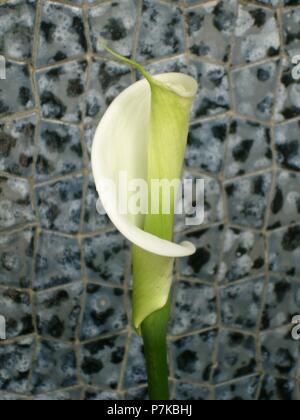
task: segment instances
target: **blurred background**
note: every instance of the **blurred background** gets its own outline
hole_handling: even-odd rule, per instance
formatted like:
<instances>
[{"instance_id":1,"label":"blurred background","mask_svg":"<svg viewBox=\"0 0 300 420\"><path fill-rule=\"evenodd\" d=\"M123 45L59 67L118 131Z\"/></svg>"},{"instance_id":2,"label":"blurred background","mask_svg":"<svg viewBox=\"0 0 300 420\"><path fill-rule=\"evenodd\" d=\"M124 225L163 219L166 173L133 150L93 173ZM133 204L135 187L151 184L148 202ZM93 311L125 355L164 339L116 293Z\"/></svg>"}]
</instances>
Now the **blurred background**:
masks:
<instances>
[{"instance_id":1,"label":"blurred background","mask_svg":"<svg viewBox=\"0 0 300 420\"><path fill-rule=\"evenodd\" d=\"M197 245L197 254L177 262L174 282L172 319L169 334L170 376L172 398L186 400L298 400L300 396L300 342L292 338L292 317L300 313L300 86L292 60L300 51L300 0L215 1L187 0L68 0L1 0L0 5L0 54L6 59L6 80L0 80L0 313L7 321L7 339L0 341L0 400L35 399L63 400L142 399L147 398L146 379L141 340L132 332L130 306L131 285L129 245L115 230L107 218L96 214L96 194L91 174L90 153L95 128L108 106L117 95L140 76L112 58L101 49L99 40L106 39L111 47L124 55L134 57L153 73L176 71L188 73L197 78L200 88L193 110L186 161L186 176L206 178L204 224L188 230L179 222L176 228L178 240L187 238Z\"/></svg>"}]
</instances>

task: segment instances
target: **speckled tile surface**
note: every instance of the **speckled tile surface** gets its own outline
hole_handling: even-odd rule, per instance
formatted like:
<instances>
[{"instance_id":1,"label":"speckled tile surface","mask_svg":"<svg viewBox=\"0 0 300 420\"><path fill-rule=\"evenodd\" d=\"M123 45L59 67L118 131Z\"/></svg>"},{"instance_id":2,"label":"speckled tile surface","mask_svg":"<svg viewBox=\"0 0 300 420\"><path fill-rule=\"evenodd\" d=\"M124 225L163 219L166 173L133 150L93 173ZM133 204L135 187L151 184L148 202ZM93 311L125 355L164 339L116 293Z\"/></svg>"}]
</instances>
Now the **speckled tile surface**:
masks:
<instances>
[{"instance_id":1,"label":"speckled tile surface","mask_svg":"<svg viewBox=\"0 0 300 420\"><path fill-rule=\"evenodd\" d=\"M300 83L294 78L292 58L300 53L300 0L2 0L0 4L0 54L6 57L6 80L0 80L0 314L7 318L7 340L0 340L0 400L147 400L146 376L142 340L132 331L130 303L131 298L130 251L128 243L116 232L106 216L99 216L96 211L97 196L91 173L90 160L92 140L98 123L108 106L118 94L140 76L110 57L100 45L104 41L124 55L140 59L151 73L178 71L195 76L200 86L193 110L185 164L187 178L205 178L205 217L203 225L187 229L179 217L176 227L177 238L191 240L197 247L197 254L177 262L174 279L172 315L169 332L170 372L172 399L181 400L300 400L300 343L292 339L292 317L300 312Z\"/></svg>"}]
</instances>

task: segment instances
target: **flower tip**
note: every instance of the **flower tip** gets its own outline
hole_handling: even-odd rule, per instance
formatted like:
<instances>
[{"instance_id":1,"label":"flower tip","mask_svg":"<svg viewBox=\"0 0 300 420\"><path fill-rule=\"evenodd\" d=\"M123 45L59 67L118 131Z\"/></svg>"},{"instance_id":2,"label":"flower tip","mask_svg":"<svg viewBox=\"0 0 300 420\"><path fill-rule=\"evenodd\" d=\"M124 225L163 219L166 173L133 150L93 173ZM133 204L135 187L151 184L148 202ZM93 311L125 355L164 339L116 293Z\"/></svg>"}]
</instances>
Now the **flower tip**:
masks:
<instances>
[{"instance_id":1,"label":"flower tip","mask_svg":"<svg viewBox=\"0 0 300 420\"><path fill-rule=\"evenodd\" d=\"M185 256L189 256L193 255L196 251L196 248L194 244L190 242L186 241L183 241L180 245L186 249L186 251L187 251Z\"/></svg>"}]
</instances>

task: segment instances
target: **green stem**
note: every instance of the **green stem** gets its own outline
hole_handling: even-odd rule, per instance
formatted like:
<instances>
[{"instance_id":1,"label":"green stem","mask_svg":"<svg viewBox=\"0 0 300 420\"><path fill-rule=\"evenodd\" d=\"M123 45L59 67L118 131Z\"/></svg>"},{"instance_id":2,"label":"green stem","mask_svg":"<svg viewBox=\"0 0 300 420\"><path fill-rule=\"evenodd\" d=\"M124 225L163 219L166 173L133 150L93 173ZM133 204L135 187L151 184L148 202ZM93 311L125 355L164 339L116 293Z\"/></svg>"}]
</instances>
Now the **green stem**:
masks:
<instances>
[{"instance_id":1,"label":"green stem","mask_svg":"<svg viewBox=\"0 0 300 420\"><path fill-rule=\"evenodd\" d=\"M169 297L167 304L161 309L153 313L144 320L141 326L142 335L144 342L145 354L148 377L149 394L150 400L169 400L169 388L168 377L169 373L168 368L167 345L167 336L168 324L170 313L170 299Z\"/></svg>"}]
</instances>

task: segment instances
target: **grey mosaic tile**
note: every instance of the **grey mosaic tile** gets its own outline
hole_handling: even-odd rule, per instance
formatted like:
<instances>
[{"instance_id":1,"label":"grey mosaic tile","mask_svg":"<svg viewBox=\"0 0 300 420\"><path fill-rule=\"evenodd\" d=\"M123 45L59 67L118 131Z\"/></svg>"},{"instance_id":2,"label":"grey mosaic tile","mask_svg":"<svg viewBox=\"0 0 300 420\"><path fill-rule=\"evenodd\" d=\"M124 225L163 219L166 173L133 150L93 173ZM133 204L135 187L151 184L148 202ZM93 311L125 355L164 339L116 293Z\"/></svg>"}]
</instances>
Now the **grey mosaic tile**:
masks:
<instances>
[{"instance_id":1,"label":"grey mosaic tile","mask_svg":"<svg viewBox=\"0 0 300 420\"><path fill-rule=\"evenodd\" d=\"M224 325L229 327L244 330L256 330L259 324L262 305L262 301L264 288L264 278L262 277L257 279L250 279L240 283L223 288L220 292L221 302L221 312L222 322Z\"/></svg>"},{"instance_id":2,"label":"grey mosaic tile","mask_svg":"<svg viewBox=\"0 0 300 420\"><path fill-rule=\"evenodd\" d=\"M237 4L236 0L221 1L205 4L198 8L194 8L188 11L186 15L188 30L189 44L190 52L199 57L208 57L208 58L227 62L231 51L232 35L234 31L236 15Z\"/></svg>"},{"instance_id":3,"label":"grey mosaic tile","mask_svg":"<svg viewBox=\"0 0 300 420\"><path fill-rule=\"evenodd\" d=\"M34 231L33 229L29 229L20 232L7 235L0 235L0 282L1 286L5 286L19 288L29 288L31 282L33 261Z\"/></svg>"},{"instance_id":4,"label":"grey mosaic tile","mask_svg":"<svg viewBox=\"0 0 300 420\"><path fill-rule=\"evenodd\" d=\"M186 155L186 167L202 170L216 175L220 173L223 168L224 161L225 147L228 131L228 120L221 118L213 121L195 124L191 126L188 141L188 145Z\"/></svg>"},{"instance_id":5,"label":"grey mosaic tile","mask_svg":"<svg viewBox=\"0 0 300 420\"><path fill-rule=\"evenodd\" d=\"M269 127L254 122L237 119L231 122L229 133L228 148L227 152L225 173L227 177L231 177L240 176L260 170L271 168L273 161L273 155L271 143L271 131Z\"/></svg>"},{"instance_id":6,"label":"grey mosaic tile","mask_svg":"<svg viewBox=\"0 0 300 420\"><path fill-rule=\"evenodd\" d=\"M269 281L265 299L265 305L262 320L262 329L266 329L280 327L291 323L292 318L297 314L300 303L300 282L296 281L291 278L286 278L282 276L271 276Z\"/></svg>"},{"instance_id":7,"label":"grey mosaic tile","mask_svg":"<svg viewBox=\"0 0 300 420\"><path fill-rule=\"evenodd\" d=\"M41 71L36 73L38 87L39 91L42 114L44 118L56 119L69 122L80 122L83 114L83 101L81 100L85 91L87 75L87 62L83 60L81 61L76 61L46 70Z\"/></svg>"},{"instance_id":8,"label":"grey mosaic tile","mask_svg":"<svg viewBox=\"0 0 300 420\"><path fill-rule=\"evenodd\" d=\"M90 79L86 97L86 109L85 122L89 122L94 118L99 119L103 115L107 108L118 95L120 93L132 83L131 71L130 67L112 61L108 61L97 59L93 59L91 63L90 72Z\"/></svg>"},{"instance_id":9,"label":"grey mosaic tile","mask_svg":"<svg viewBox=\"0 0 300 420\"><path fill-rule=\"evenodd\" d=\"M280 39L279 28L275 11L267 10L251 4L239 5L238 17L235 30L235 41L232 55L233 59L233 64L238 65L262 60L268 57L273 57L278 55L280 51Z\"/></svg>"},{"instance_id":10,"label":"grey mosaic tile","mask_svg":"<svg viewBox=\"0 0 300 420\"><path fill-rule=\"evenodd\" d=\"M36 115L34 114L31 116L14 120L12 121L0 123L0 170L14 175L26 177L32 175L34 150L36 123Z\"/></svg>"},{"instance_id":11,"label":"grey mosaic tile","mask_svg":"<svg viewBox=\"0 0 300 420\"><path fill-rule=\"evenodd\" d=\"M277 97L275 105L275 117L276 121L282 121L292 119L300 116L300 104L299 97L300 81L293 78L292 74L293 66L289 62L283 61L282 70L280 76L280 83L277 90Z\"/></svg>"},{"instance_id":12,"label":"grey mosaic tile","mask_svg":"<svg viewBox=\"0 0 300 420\"><path fill-rule=\"evenodd\" d=\"M218 383L235 379L245 376L257 373L256 356L256 344L255 340L252 336L241 333L226 331L221 331L219 337L219 346L217 360L217 367L214 371L214 382Z\"/></svg>"},{"instance_id":13,"label":"grey mosaic tile","mask_svg":"<svg viewBox=\"0 0 300 420\"><path fill-rule=\"evenodd\" d=\"M148 64L145 67L148 72L153 75L162 73L173 72L178 72L186 74L190 73L188 62L186 55L180 55L175 58L162 59L162 60ZM139 73L136 76L141 77Z\"/></svg>"},{"instance_id":14,"label":"grey mosaic tile","mask_svg":"<svg viewBox=\"0 0 300 420\"><path fill-rule=\"evenodd\" d=\"M37 150L38 153L35 167L36 173L36 179L39 181L43 181L52 177L56 177L69 174L83 169L82 150L80 137L81 135L79 127L70 126L65 124L58 124L50 122L42 122L40 130L39 144Z\"/></svg>"},{"instance_id":15,"label":"grey mosaic tile","mask_svg":"<svg viewBox=\"0 0 300 420\"><path fill-rule=\"evenodd\" d=\"M0 289L0 299L1 315L5 317L6 321L6 335L8 339L17 337L33 333L34 331L32 316L32 305L29 293L25 291L20 291L11 288L7 289Z\"/></svg>"},{"instance_id":16,"label":"grey mosaic tile","mask_svg":"<svg viewBox=\"0 0 300 420\"><path fill-rule=\"evenodd\" d=\"M87 384L94 385L100 385L110 389L116 389L120 378L120 371L125 352L125 347L126 335L121 335L119 336L103 339L82 345L80 352L80 368L82 377ZM98 398L100 394L96 394L96 398ZM111 397L115 396L111 393Z\"/></svg>"},{"instance_id":17,"label":"grey mosaic tile","mask_svg":"<svg viewBox=\"0 0 300 420\"><path fill-rule=\"evenodd\" d=\"M275 139L276 149L277 153L276 158L278 164L287 169L295 170L300 171L300 146L299 142L300 128L300 122L293 122L285 125L277 126L275 130Z\"/></svg>"},{"instance_id":18,"label":"grey mosaic tile","mask_svg":"<svg viewBox=\"0 0 300 420\"><path fill-rule=\"evenodd\" d=\"M101 43L103 40L108 41L110 46L121 54L128 57L132 55L134 42L134 38L137 20L138 5L137 0L119 0L112 2L107 2L99 5L89 10L89 26L93 51L102 54L100 55L110 56L101 48Z\"/></svg>"},{"instance_id":19,"label":"grey mosaic tile","mask_svg":"<svg viewBox=\"0 0 300 420\"><path fill-rule=\"evenodd\" d=\"M35 274L33 286L35 290L42 290L67 284L73 282L79 281L81 277L80 250L76 239L63 237L58 235L54 235L47 233L42 233L37 244L37 252L35 264ZM55 260L55 265L52 264Z\"/></svg>"},{"instance_id":20,"label":"grey mosaic tile","mask_svg":"<svg viewBox=\"0 0 300 420\"><path fill-rule=\"evenodd\" d=\"M225 231L224 235L222 263L218 278L220 282L231 282L243 279L249 276L256 276L264 272L265 268L264 247L264 237L260 234L256 234L249 230L228 229Z\"/></svg>"},{"instance_id":21,"label":"grey mosaic tile","mask_svg":"<svg viewBox=\"0 0 300 420\"><path fill-rule=\"evenodd\" d=\"M279 172L275 179L275 189L272 198L271 207L271 211L269 219L269 228L279 227L300 222L300 194L299 190L300 174L284 172Z\"/></svg>"},{"instance_id":22,"label":"grey mosaic tile","mask_svg":"<svg viewBox=\"0 0 300 420\"><path fill-rule=\"evenodd\" d=\"M263 368L265 372L275 376L283 376L291 378L299 376L299 367L298 363L299 357L299 343L291 338L291 327L283 327L283 328L261 334L261 351Z\"/></svg>"},{"instance_id":23,"label":"grey mosaic tile","mask_svg":"<svg viewBox=\"0 0 300 420\"><path fill-rule=\"evenodd\" d=\"M127 326L127 318L124 305L124 291L121 289L101 286L93 284L88 284L86 293L87 293L82 324L81 327L81 339L86 340L94 338L102 334L110 332L119 332Z\"/></svg>"},{"instance_id":24,"label":"grey mosaic tile","mask_svg":"<svg viewBox=\"0 0 300 420\"><path fill-rule=\"evenodd\" d=\"M77 176L60 181L49 185L37 187L36 190L37 203L41 226L46 229L69 233L77 233L79 229L81 209L83 177Z\"/></svg>"},{"instance_id":25,"label":"grey mosaic tile","mask_svg":"<svg viewBox=\"0 0 300 420\"><path fill-rule=\"evenodd\" d=\"M77 384L76 358L74 349L71 345L60 342L56 342L43 340L38 342L35 357L33 363L32 382L33 394L39 394L73 386Z\"/></svg>"},{"instance_id":26,"label":"grey mosaic tile","mask_svg":"<svg viewBox=\"0 0 300 420\"><path fill-rule=\"evenodd\" d=\"M106 282L118 285L123 285L125 274L130 254L129 244L120 233L116 231L108 232L95 237L85 239L83 246L84 259L86 267L87 275L91 280Z\"/></svg>"},{"instance_id":27,"label":"grey mosaic tile","mask_svg":"<svg viewBox=\"0 0 300 420\"><path fill-rule=\"evenodd\" d=\"M183 53L184 51L184 27L183 14L182 10L174 6L160 3L155 0L143 0L143 5L141 21L141 26L137 54L137 60L142 61L161 58Z\"/></svg>"},{"instance_id":28,"label":"grey mosaic tile","mask_svg":"<svg viewBox=\"0 0 300 420\"><path fill-rule=\"evenodd\" d=\"M282 0L255 0L256 3L259 3L263 5L277 7L282 5Z\"/></svg>"},{"instance_id":29,"label":"grey mosaic tile","mask_svg":"<svg viewBox=\"0 0 300 420\"><path fill-rule=\"evenodd\" d=\"M234 86L233 90L235 99L235 111L239 114L265 121L270 120L271 119L275 100L275 90L279 69L279 61L275 61L236 70L232 72Z\"/></svg>"},{"instance_id":30,"label":"grey mosaic tile","mask_svg":"<svg viewBox=\"0 0 300 420\"><path fill-rule=\"evenodd\" d=\"M186 380L204 384L209 382L213 367L212 364L212 357L216 344L217 333L214 329L210 331L185 337L178 340L172 343L173 359L175 377L183 381Z\"/></svg>"},{"instance_id":31,"label":"grey mosaic tile","mask_svg":"<svg viewBox=\"0 0 300 420\"><path fill-rule=\"evenodd\" d=\"M292 276L299 276L300 272L300 264L299 260L300 254L300 225L296 225L291 227L285 228L281 230L276 231L270 235L269 240L269 256L270 270L273 272L277 272L286 274Z\"/></svg>"},{"instance_id":32,"label":"grey mosaic tile","mask_svg":"<svg viewBox=\"0 0 300 420\"><path fill-rule=\"evenodd\" d=\"M297 385L295 381L285 379L281 378L277 378L273 376L268 375L264 378L258 399L264 401L294 401L298 400L297 395Z\"/></svg>"},{"instance_id":33,"label":"grey mosaic tile","mask_svg":"<svg viewBox=\"0 0 300 420\"><path fill-rule=\"evenodd\" d=\"M12 344L8 344L2 343L0 347L0 389L7 392L13 392L23 394L27 394L30 390L29 378L32 358L34 339L31 337L26 337Z\"/></svg>"},{"instance_id":34,"label":"grey mosaic tile","mask_svg":"<svg viewBox=\"0 0 300 420\"><path fill-rule=\"evenodd\" d=\"M188 258L179 261L179 271L181 275L192 278L196 278L210 282L214 281L220 267L221 254L221 248L220 237L223 231L223 227L221 226L215 228L207 229L192 233L186 235L182 240L187 240L195 244L197 250L195 254Z\"/></svg>"},{"instance_id":35,"label":"grey mosaic tile","mask_svg":"<svg viewBox=\"0 0 300 420\"><path fill-rule=\"evenodd\" d=\"M298 0L283 0L283 5L286 6L295 6L300 4L300 1Z\"/></svg>"},{"instance_id":36,"label":"grey mosaic tile","mask_svg":"<svg viewBox=\"0 0 300 420\"><path fill-rule=\"evenodd\" d=\"M87 43L85 35L82 10L61 4L54 4L45 0L42 6L38 52L36 65L38 66L47 65L53 63L69 58L75 57L85 53L87 50Z\"/></svg>"},{"instance_id":37,"label":"grey mosaic tile","mask_svg":"<svg viewBox=\"0 0 300 420\"><path fill-rule=\"evenodd\" d=\"M63 391L59 391L48 394L41 394L35 397L34 400L37 401L67 401L80 400L81 398L81 392L82 392L80 388L76 389L74 389Z\"/></svg>"},{"instance_id":38,"label":"grey mosaic tile","mask_svg":"<svg viewBox=\"0 0 300 420\"><path fill-rule=\"evenodd\" d=\"M24 59L31 58L34 25L35 21L36 5L36 0L10 0L0 5L0 54L16 59Z\"/></svg>"},{"instance_id":39,"label":"grey mosaic tile","mask_svg":"<svg viewBox=\"0 0 300 420\"><path fill-rule=\"evenodd\" d=\"M145 384L147 381L145 361L143 351L143 343L141 338L135 334L133 334L130 339L128 350L126 369L124 380L124 388L127 389L141 384Z\"/></svg>"},{"instance_id":40,"label":"grey mosaic tile","mask_svg":"<svg viewBox=\"0 0 300 420\"><path fill-rule=\"evenodd\" d=\"M173 314L170 326L170 332L174 335L180 335L191 331L215 326L217 322L216 292L213 287L199 284L192 283L185 281L181 281L176 284L174 294L174 305Z\"/></svg>"},{"instance_id":41,"label":"grey mosaic tile","mask_svg":"<svg viewBox=\"0 0 300 420\"><path fill-rule=\"evenodd\" d=\"M141 388L136 388L128 391L128 392L125 393L125 399L128 400L134 400L138 401L145 400L149 400L147 387L139 387Z\"/></svg>"},{"instance_id":42,"label":"grey mosaic tile","mask_svg":"<svg viewBox=\"0 0 300 420\"><path fill-rule=\"evenodd\" d=\"M0 191L1 195L0 210L0 230L23 224L29 223L34 221L34 214L31 201L30 190L30 186L27 181L15 178L0 177Z\"/></svg>"},{"instance_id":43,"label":"grey mosaic tile","mask_svg":"<svg viewBox=\"0 0 300 420\"><path fill-rule=\"evenodd\" d=\"M76 338L76 332L81 311L81 299L84 289L82 283L75 283L75 284L51 291L45 291L37 294L35 299L36 313L37 329L40 336L47 337L52 337L56 339L62 339L68 341L74 341Z\"/></svg>"},{"instance_id":44,"label":"grey mosaic tile","mask_svg":"<svg viewBox=\"0 0 300 420\"><path fill-rule=\"evenodd\" d=\"M31 76L30 77L29 67L25 64L21 64L6 60L6 80L0 80L0 91L1 95L0 104L0 117L8 116L12 114L29 110L34 107L35 103L32 91Z\"/></svg>"},{"instance_id":45,"label":"grey mosaic tile","mask_svg":"<svg viewBox=\"0 0 300 420\"><path fill-rule=\"evenodd\" d=\"M300 44L299 26L300 12L298 9L290 9L292 10L287 10L282 13L283 26L284 46L286 52L291 58L294 56L299 54ZM299 2L296 4L300 4Z\"/></svg>"},{"instance_id":46,"label":"grey mosaic tile","mask_svg":"<svg viewBox=\"0 0 300 420\"><path fill-rule=\"evenodd\" d=\"M226 188L229 216L230 222L236 225L247 227L262 228L265 220L266 212L272 177L271 173L265 173L267 174L243 178L224 185Z\"/></svg>"},{"instance_id":47,"label":"grey mosaic tile","mask_svg":"<svg viewBox=\"0 0 300 420\"><path fill-rule=\"evenodd\" d=\"M216 115L226 112L230 109L229 84L228 77L228 73L225 67L216 64L212 64L194 60L192 60L189 68L191 75L195 77L201 87L198 92L193 108L193 112L192 114L193 118L197 118Z\"/></svg>"},{"instance_id":48,"label":"grey mosaic tile","mask_svg":"<svg viewBox=\"0 0 300 420\"><path fill-rule=\"evenodd\" d=\"M229 383L231 384L221 385L216 388L216 400L235 401L255 401L258 392L260 380L259 376L250 377Z\"/></svg>"}]
</instances>

